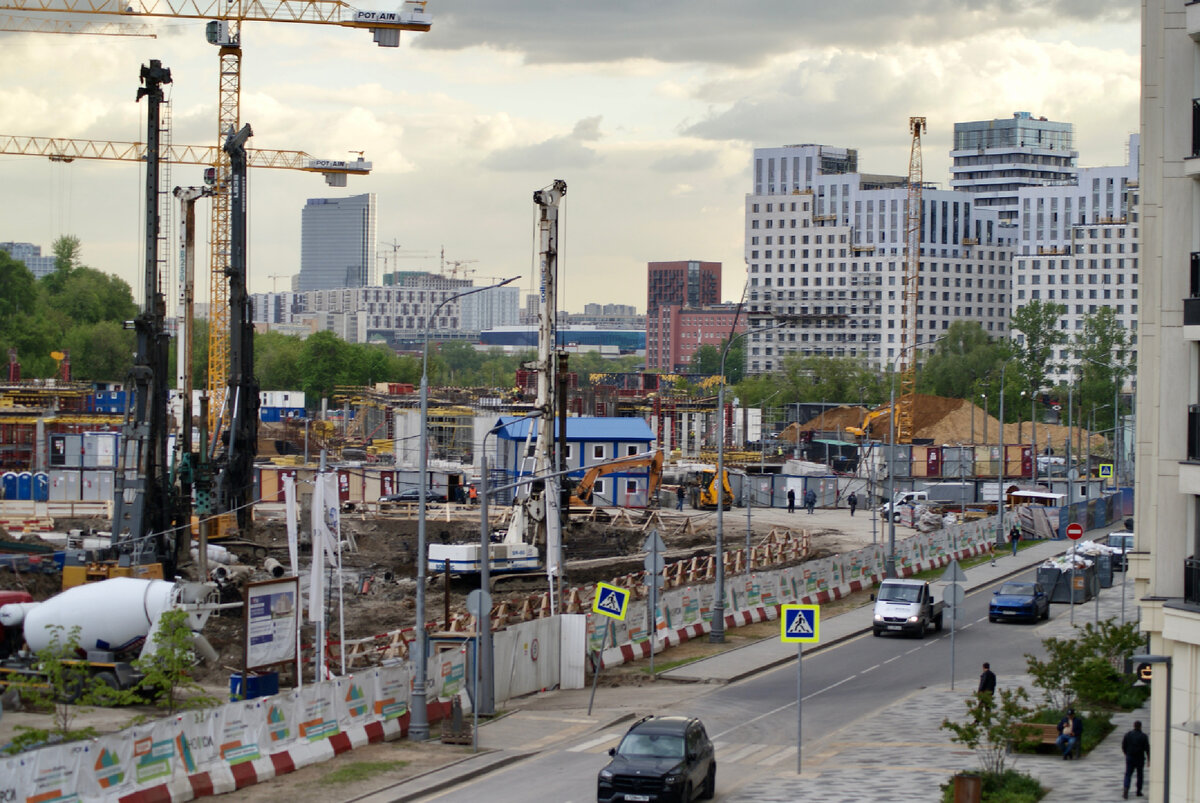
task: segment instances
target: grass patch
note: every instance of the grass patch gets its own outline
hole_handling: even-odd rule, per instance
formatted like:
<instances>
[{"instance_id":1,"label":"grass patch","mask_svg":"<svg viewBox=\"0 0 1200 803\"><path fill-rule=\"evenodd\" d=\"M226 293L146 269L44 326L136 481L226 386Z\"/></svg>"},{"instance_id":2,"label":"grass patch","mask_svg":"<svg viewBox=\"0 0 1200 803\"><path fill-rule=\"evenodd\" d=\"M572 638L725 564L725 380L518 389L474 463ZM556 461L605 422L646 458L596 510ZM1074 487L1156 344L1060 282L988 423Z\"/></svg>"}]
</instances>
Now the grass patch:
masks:
<instances>
[{"instance_id":1,"label":"grass patch","mask_svg":"<svg viewBox=\"0 0 1200 803\"><path fill-rule=\"evenodd\" d=\"M406 767L411 762L403 760L393 761L358 762L348 764L325 775L318 781L323 785L329 785L353 783L363 781L378 775Z\"/></svg>"},{"instance_id":2,"label":"grass patch","mask_svg":"<svg viewBox=\"0 0 1200 803\"><path fill-rule=\"evenodd\" d=\"M948 565L937 567L913 574L911 578L927 581L937 581L944 573ZM965 570L982 564L989 563L992 559L988 553L958 560L960 568ZM996 561L1011 557L1011 546L1007 545L1002 548L998 548L995 554ZM1027 541L1023 539L1018 546L1018 551L1043 543L1045 539Z\"/></svg>"},{"instance_id":3,"label":"grass patch","mask_svg":"<svg viewBox=\"0 0 1200 803\"><path fill-rule=\"evenodd\" d=\"M1000 774L979 772L982 781L981 800L987 803L1035 803L1043 798L1048 792L1037 780L1030 776L1013 770L1007 770ZM954 780L941 786L943 803L954 803Z\"/></svg>"},{"instance_id":4,"label":"grass patch","mask_svg":"<svg viewBox=\"0 0 1200 803\"><path fill-rule=\"evenodd\" d=\"M703 658L712 657L707 655L702 655L670 661L661 661L656 659L654 666L654 673L656 674L667 671L674 668L692 663ZM650 668L648 664L646 667L641 667L641 671L650 675Z\"/></svg>"}]
</instances>

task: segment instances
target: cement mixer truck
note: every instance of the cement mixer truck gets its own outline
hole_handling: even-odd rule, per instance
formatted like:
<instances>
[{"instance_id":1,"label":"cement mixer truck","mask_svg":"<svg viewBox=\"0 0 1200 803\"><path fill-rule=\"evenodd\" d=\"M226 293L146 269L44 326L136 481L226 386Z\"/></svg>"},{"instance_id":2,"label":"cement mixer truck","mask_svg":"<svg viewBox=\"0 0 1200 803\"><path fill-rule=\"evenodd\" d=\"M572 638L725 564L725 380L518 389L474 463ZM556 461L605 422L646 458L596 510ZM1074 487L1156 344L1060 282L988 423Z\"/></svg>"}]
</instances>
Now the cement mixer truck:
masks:
<instances>
[{"instance_id":1,"label":"cement mixer truck","mask_svg":"<svg viewBox=\"0 0 1200 803\"><path fill-rule=\"evenodd\" d=\"M68 589L43 602L20 602L0 606L0 624L7 636L9 654L0 661L0 686L38 684L42 676L38 669L38 652L52 646L56 639L65 640L78 627L79 660L88 667L90 675L111 688L120 690L133 688L142 677L132 662L140 656L152 653L157 648L155 639L161 615L172 608L188 611L194 646L199 655L215 659L215 652L200 633L210 613L218 608L216 587L206 584L119 577ZM24 644L17 647L13 631L20 631ZM76 697L83 691L82 687L68 691L67 697Z\"/></svg>"}]
</instances>

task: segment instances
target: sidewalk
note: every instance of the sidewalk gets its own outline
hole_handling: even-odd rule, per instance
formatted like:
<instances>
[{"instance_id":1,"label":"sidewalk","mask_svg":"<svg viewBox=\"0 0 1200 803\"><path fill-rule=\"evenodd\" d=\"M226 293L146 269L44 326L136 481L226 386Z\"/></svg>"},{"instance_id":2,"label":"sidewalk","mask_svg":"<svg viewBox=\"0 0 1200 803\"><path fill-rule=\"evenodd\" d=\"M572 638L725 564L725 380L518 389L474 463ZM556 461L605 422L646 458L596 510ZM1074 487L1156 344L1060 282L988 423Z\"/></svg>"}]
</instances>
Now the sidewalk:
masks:
<instances>
[{"instance_id":1,"label":"sidewalk","mask_svg":"<svg viewBox=\"0 0 1200 803\"><path fill-rule=\"evenodd\" d=\"M930 784L944 783L956 771L978 769L975 756L938 727L943 719L963 711L971 689L937 684L905 697L867 721L858 721L832 733L815 746L806 748L804 774L779 766L761 767L762 778L725 799L742 801L845 800L930 800L936 797ZM659 677L682 682L645 685L624 695L600 694L607 707L586 714L591 689L547 692L512 702L518 709L479 728L480 753L391 789L388 801L415 800L564 742L601 743L622 733L625 722L648 711L660 710L695 694L690 683L729 683L795 659L795 648L773 637L664 672ZM1141 719L1148 730L1149 709L1114 716L1115 731L1082 761L1064 762L1052 755L1020 756L1015 765L1054 789L1044 801L1120 800L1122 767L1119 741L1134 719ZM994 567L987 562L966 570L965 588L969 591L1029 569L1069 549L1070 541L1045 541L1021 550L1015 558L1007 551L997 554ZM872 607L867 604L821 622L822 643L805 649L806 655L871 630ZM1120 616L1121 573L1115 574L1116 584L1099 595L1101 617ZM1056 604L1052 621L1043 627L1046 635L1064 635L1070 630L1068 607ZM1094 601L1076 607L1078 624L1094 619ZM1019 685L1032 689L1029 677L1014 676L1001 679L1000 688ZM1126 590L1126 617L1138 616L1131 583ZM1084 538L1099 538L1115 526L1087 533Z\"/></svg>"}]
</instances>

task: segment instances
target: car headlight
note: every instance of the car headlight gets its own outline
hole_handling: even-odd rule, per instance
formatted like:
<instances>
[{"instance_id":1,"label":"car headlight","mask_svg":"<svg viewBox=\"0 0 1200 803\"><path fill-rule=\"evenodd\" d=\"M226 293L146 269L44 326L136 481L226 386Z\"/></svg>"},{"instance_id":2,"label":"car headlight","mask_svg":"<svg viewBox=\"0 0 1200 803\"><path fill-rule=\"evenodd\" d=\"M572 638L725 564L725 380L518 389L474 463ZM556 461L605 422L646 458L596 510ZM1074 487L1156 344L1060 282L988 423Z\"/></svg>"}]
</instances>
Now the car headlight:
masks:
<instances>
[{"instance_id":1,"label":"car headlight","mask_svg":"<svg viewBox=\"0 0 1200 803\"><path fill-rule=\"evenodd\" d=\"M599 774L599 779L603 781L611 781L613 777L613 773L607 769L602 769Z\"/></svg>"},{"instance_id":2,"label":"car headlight","mask_svg":"<svg viewBox=\"0 0 1200 803\"><path fill-rule=\"evenodd\" d=\"M668 774L664 779L665 784L669 786L676 785L682 778L682 776L672 774Z\"/></svg>"},{"instance_id":3,"label":"car headlight","mask_svg":"<svg viewBox=\"0 0 1200 803\"><path fill-rule=\"evenodd\" d=\"M907 621L909 622L907 623L917 623L919 620L919 616L914 615L909 617L908 617Z\"/></svg>"}]
</instances>

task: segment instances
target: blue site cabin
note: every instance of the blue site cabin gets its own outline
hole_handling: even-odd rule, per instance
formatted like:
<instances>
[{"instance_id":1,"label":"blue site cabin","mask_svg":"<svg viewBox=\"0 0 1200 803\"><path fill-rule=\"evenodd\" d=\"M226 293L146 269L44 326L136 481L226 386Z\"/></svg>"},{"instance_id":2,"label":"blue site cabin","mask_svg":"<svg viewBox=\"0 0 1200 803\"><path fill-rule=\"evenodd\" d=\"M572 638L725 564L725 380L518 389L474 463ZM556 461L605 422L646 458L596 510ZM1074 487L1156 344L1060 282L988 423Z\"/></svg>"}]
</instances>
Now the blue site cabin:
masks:
<instances>
[{"instance_id":1,"label":"blue site cabin","mask_svg":"<svg viewBox=\"0 0 1200 803\"><path fill-rule=\"evenodd\" d=\"M567 476L576 482L582 478L587 468L617 458L648 452L655 448L655 436L644 419L632 417L568 417L566 421L566 437L563 445L565 466L572 471ZM507 484L516 480L523 469L528 474L533 462L522 460L526 441L532 447L536 440L541 418L504 417L498 418L497 425L506 425L497 431L496 459L494 463L498 476L489 477L489 484ZM630 507L648 507L649 468L615 472L596 480L593 489L594 504ZM498 495L500 499L511 500L512 491Z\"/></svg>"}]
</instances>

